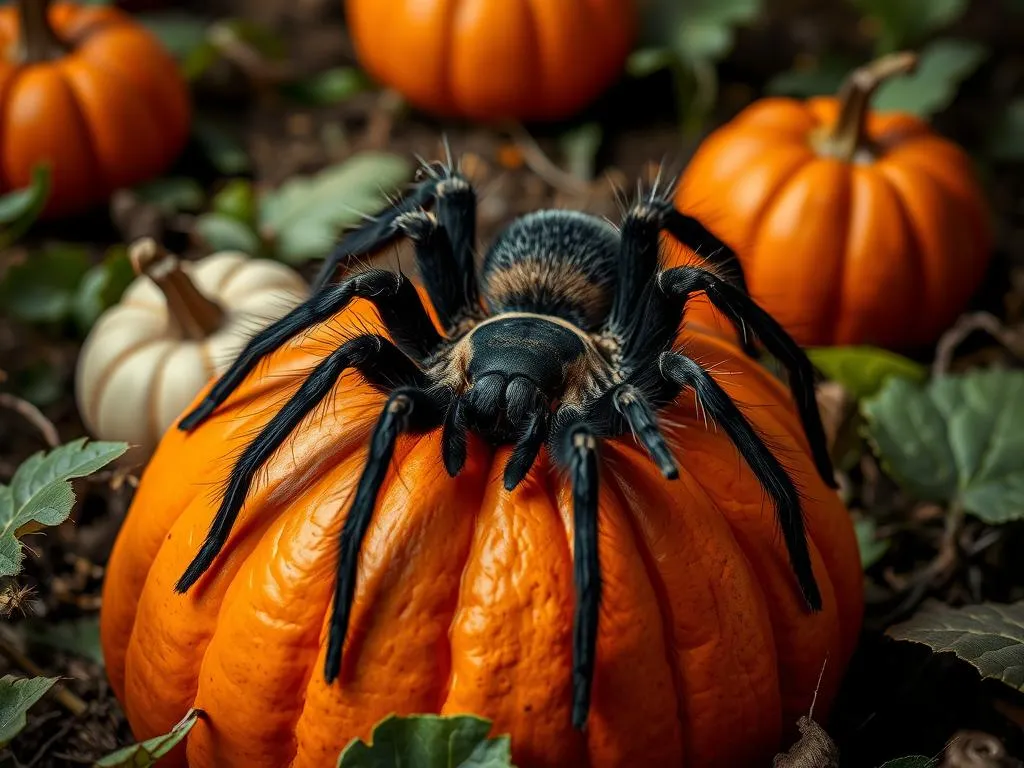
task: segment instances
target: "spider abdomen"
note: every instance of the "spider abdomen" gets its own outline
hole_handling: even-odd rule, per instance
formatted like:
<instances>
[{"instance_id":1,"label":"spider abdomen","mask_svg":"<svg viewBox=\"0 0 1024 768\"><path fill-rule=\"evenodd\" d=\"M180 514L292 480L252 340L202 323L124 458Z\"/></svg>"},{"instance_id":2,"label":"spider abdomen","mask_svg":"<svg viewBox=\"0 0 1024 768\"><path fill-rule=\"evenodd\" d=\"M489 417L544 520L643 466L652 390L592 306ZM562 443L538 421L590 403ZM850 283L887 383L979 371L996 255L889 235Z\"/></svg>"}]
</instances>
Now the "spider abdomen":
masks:
<instances>
[{"instance_id":1,"label":"spider abdomen","mask_svg":"<svg viewBox=\"0 0 1024 768\"><path fill-rule=\"evenodd\" d=\"M587 331L595 330L606 318L613 295L619 245L619 234L609 223L596 217L573 211L545 210L527 215L515 221L499 235L484 260L482 278L485 296L492 312L529 312L560 317Z\"/></svg>"}]
</instances>

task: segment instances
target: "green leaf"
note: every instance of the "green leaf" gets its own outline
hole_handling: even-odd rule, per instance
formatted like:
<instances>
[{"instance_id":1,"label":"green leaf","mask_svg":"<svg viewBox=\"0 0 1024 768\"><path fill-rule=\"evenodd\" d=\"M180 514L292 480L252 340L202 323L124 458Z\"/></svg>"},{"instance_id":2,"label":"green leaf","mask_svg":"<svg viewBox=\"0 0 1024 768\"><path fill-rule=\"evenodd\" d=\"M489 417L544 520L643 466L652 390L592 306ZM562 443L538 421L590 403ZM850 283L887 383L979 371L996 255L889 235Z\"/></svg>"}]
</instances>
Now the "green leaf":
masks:
<instances>
[{"instance_id":1,"label":"green leaf","mask_svg":"<svg viewBox=\"0 0 1024 768\"><path fill-rule=\"evenodd\" d=\"M342 103L353 96L367 90L372 83L362 71L354 67L336 67L316 74L310 77L284 85L281 89L287 96L297 101L310 106L326 106Z\"/></svg>"},{"instance_id":2,"label":"green leaf","mask_svg":"<svg viewBox=\"0 0 1024 768\"><path fill-rule=\"evenodd\" d=\"M982 44L973 41L953 39L943 39L932 42L921 50L917 69L913 74L889 80L880 87L873 99L873 109L880 111L901 111L928 117L945 109L953 100L961 82L969 77L987 57L989 52Z\"/></svg>"},{"instance_id":3,"label":"green leaf","mask_svg":"<svg viewBox=\"0 0 1024 768\"><path fill-rule=\"evenodd\" d=\"M216 46L220 46L241 43L264 58L271 60L283 60L287 53L286 46L280 35L273 29L247 19L233 18L218 21L211 25L206 38Z\"/></svg>"},{"instance_id":4,"label":"green leaf","mask_svg":"<svg viewBox=\"0 0 1024 768\"><path fill-rule=\"evenodd\" d=\"M118 750L97 761L93 768L149 768L157 764L158 760L171 752L177 745L183 741L201 716L201 710L191 708L182 720L175 725L170 732Z\"/></svg>"},{"instance_id":5,"label":"green leaf","mask_svg":"<svg viewBox=\"0 0 1024 768\"><path fill-rule=\"evenodd\" d=\"M847 57L838 55L827 55L810 65L797 67L778 73L769 80L765 87L766 93L805 98L822 95L835 95L849 72L856 67L856 62Z\"/></svg>"},{"instance_id":6,"label":"green leaf","mask_svg":"<svg viewBox=\"0 0 1024 768\"><path fill-rule=\"evenodd\" d=\"M242 174L250 170L251 164L248 154L233 135L217 123L197 116L192 122L192 135L210 162L218 172L226 176Z\"/></svg>"},{"instance_id":7,"label":"green leaf","mask_svg":"<svg viewBox=\"0 0 1024 768\"><path fill-rule=\"evenodd\" d=\"M891 542L886 539L878 539L875 521L869 518L860 518L854 521L854 527L860 553L862 568L866 570L880 560L889 549Z\"/></svg>"},{"instance_id":8,"label":"green leaf","mask_svg":"<svg viewBox=\"0 0 1024 768\"><path fill-rule=\"evenodd\" d=\"M880 768L932 768L936 765L936 761L932 758L925 756L909 756L887 761Z\"/></svg>"},{"instance_id":9,"label":"green leaf","mask_svg":"<svg viewBox=\"0 0 1024 768\"><path fill-rule=\"evenodd\" d=\"M156 179L134 188L135 195L142 201L155 205L165 214L172 215L185 211L194 211L200 209L205 201L205 193L202 187L196 180L186 177L166 177Z\"/></svg>"},{"instance_id":10,"label":"green leaf","mask_svg":"<svg viewBox=\"0 0 1024 768\"><path fill-rule=\"evenodd\" d=\"M890 628L886 633L895 639L925 644L936 653L950 652L973 665L983 677L998 680L1015 689L1024 691L1024 603L1005 604L987 603L956 608L930 599L910 620Z\"/></svg>"},{"instance_id":11,"label":"green leaf","mask_svg":"<svg viewBox=\"0 0 1024 768\"><path fill-rule=\"evenodd\" d=\"M585 181L591 181L594 177L597 155L600 149L603 137L603 131L599 123L586 123L563 134L560 138L561 149L570 173Z\"/></svg>"},{"instance_id":12,"label":"green leaf","mask_svg":"<svg viewBox=\"0 0 1024 768\"><path fill-rule=\"evenodd\" d=\"M993 159L1003 161L1024 161L1024 98L1018 98L1009 103L996 123L988 139L988 153Z\"/></svg>"},{"instance_id":13,"label":"green leaf","mask_svg":"<svg viewBox=\"0 0 1024 768\"><path fill-rule=\"evenodd\" d=\"M124 292L136 277L125 246L121 245L110 248L103 261L89 270L80 282L73 298L72 313L81 333L86 334L102 313L119 301Z\"/></svg>"},{"instance_id":14,"label":"green leaf","mask_svg":"<svg viewBox=\"0 0 1024 768\"><path fill-rule=\"evenodd\" d=\"M490 721L470 715L449 716L421 715L406 717L390 715L374 727L370 744L358 739L349 744L339 757L338 768L512 768L510 737L487 738L491 725Z\"/></svg>"},{"instance_id":15,"label":"green leaf","mask_svg":"<svg viewBox=\"0 0 1024 768\"><path fill-rule=\"evenodd\" d=\"M127 444L119 442L87 442L84 437L47 452L38 452L21 464L8 485L0 485L0 576L13 576L20 572L23 553L18 537L46 526L56 526L68 518L75 499L69 479L90 475L127 451Z\"/></svg>"},{"instance_id":16,"label":"green leaf","mask_svg":"<svg viewBox=\"0 0 1024 768\"><path fill-rule=\"evenodd\" d=\"M814 365L831 380L839 383L854 397L860 399L875 395L890 377L900 377L916 383L922 383L928 379L928 370L919 364L897 354L872 346L851 346L847 347L825 347L808 349L807 353Z\"/></svg>"},{"instance_id":17,"label":"green leaf","mask_svg":"<svg viewBox=\"0 0 1024 768\"><path fill-rule=\"evenodd\" d=\"M683 60L702 60L715 61L723 57L731 50L734 40L734 27L756 20L763 10L763 0L689 0L683 3L676 0L653 0L646 5L643 29L644 47L667 48L673 50Z\"/></svg>"},{"instance_id":18,"label":"green leaf","mask_svg":"<svg viewBox=\"0 0 1024 768\"><path fill-rule=\"evenodd\" d=\"M180 10L169 10L135 14L135 19L148 29L176 59L184 59L195 49L204 44L207 34L208 24L205 19Z\"/></svg>"},{"instance_id":19,"label":"green leaf","mask_svg":"<svg viewBox=\"0 0 1024 768\"><path fill-rule=\"evenodd\" d=\"M971 0L853 0L853 4L868 16L876 20L880 26L879 53L886 53L919 43L932 33L955 23L967 10Z\"/></svg>"},{"instance_id":20,"label":"green leaf","mask_svg":"<svg viewBox=\"0 0 1024 768\"><path fill-rule=\"evenodd\" d=\"M27 725L26 712L57 682L57 678L38 677L27 679L21 679L8 675L0 677L0 747L6 746Z\"/></svg>"},{"instance_id":21,"label":"green leaf","mask_svg":"<svg viewBox=\"0 0 1024 768\"><path fill-rule=\"evenodd\" d=\"M260 253L262 246L259 236L250 226L232 217L219 213L210 212L197 217L195 224L195 231L208 247L214 251L237 250L255 256Z\"/></svg>"},{"instance_id":22,"label":"green leaf","mask_svg":"<svg viewBox=\"0 0 1024 768\"><path fill-rule=\"evenodd\" d=\"M93 661L100 665L105 664L100 639L99 617L93 616L77 620L61 622L34 622L30 624L27 634L28 640L36 644L71 653Z\"/></svg>"},{"instance_id":23,"label":"green leaf","mask_svg":"<svg viewBox=\"0 0 1024 768\"><path fill-rule=\"evenodd\" d=\"M49 166L41 164L34 166L29 186L0 196L0 249L10 246L28 230L41 213L49 196L51 187L51 175Z\"/></svg>"},{"instance_id":24,"label":"green leaf","mask_svg":"<svg viewBox=\"0 0 1024 768\"><path fill-rule=\"evenodd\" d=\"M635 51L627 58L626 71L631 77L642 78L664 69L675 67L677 63L677 57L672 51L666 48L643 48Z\"/></svg>"},{"instance_id":25,"label":"green leaf","mask_svg":"<svg viewBox=\"0 0 1024 768\"><path fill-rule=\"evenodd\" d=\"M251 182L245 179L231 179L213 196L211 207L213 212L246 224L251 227L255 225L257 212L257 203L255 191Z\"/></svg>"},{"instance_id":26,"label":"green leaf","mask_svg":"<svg viewBox=\"0 0 1024 768\"><path fill-rule=\"evenodd\" d=\"M901 378L891 378L877 396L862 403L869 437L889 474L919 499L957 506L992 525L1024 518L1024 371L993 370L936 378L923 388Z\"/></svg>"},{"instance_id":27,"label":"green leaf","mask_svg":"<svg viewBox=\"0 0 1024 768\"><path fill-rule=\"evenodd\" d=\"M89 251L83 246L68 244L54 244L37 253L30 254L25 262L9 269L5 279L0 286L0 304L9 312L10 316L22 321L32 323L59 322L70 316L75 294L81 281L90 268Z\"/></svg>"},{"instance_id":28,"label":"green leaf","mask_svg":"<svg viewBox=\"0 0 1024 768\"><path fill-rule=\"evenodd\" d=\"M293 178L276 190L263 196L260 211L260 234L273 243L277 254L284 261L294 264L321 257L327 252L342 230L360 223L366 214L374 214L387 204L387 194L393 193L411 177L413 169L405 157L377 152L364 152L353 156L343 163L329 167L314 176Z\"/></svg>"}]
</instances>

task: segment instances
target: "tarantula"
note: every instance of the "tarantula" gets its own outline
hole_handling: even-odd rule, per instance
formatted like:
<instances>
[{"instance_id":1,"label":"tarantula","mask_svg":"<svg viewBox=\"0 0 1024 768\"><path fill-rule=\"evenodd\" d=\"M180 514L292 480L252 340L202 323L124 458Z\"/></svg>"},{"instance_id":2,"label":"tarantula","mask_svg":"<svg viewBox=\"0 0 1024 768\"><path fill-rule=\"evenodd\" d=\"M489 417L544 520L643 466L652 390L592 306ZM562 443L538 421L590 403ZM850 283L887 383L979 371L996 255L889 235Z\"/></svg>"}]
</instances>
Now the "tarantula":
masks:
<instances>
[{"instance_id":1,"label":"tarantula","mask_svg":"<svg viewBox=\"0 0 1024 768\"><path fill-rule=\"evenodd\" d=\"M256 336L178 428L189 431L205 420L266 357L290 339L337 314L357 297L373 302L393 341L376 334L357 335L326 356L237 459L207 537L175 588L184 593L211 567L227 538L258 471L298 425L333 390L343 372L353 368L386 397L370 439L368 456L340 536L340 551L325 670L328 683L337 679L355 591L358 554L399 435L442 429L442 460L449 475L458 475L466 459L469 430L496 444L515 446L504 470L504 486L511 491L524 479L544 445L572 482L574 525L573 726L583 728L589 708L601 589L598 549L598 446L601 439L633 433L666 478L678 477L677 462L659 428L657 413L688 388L733 442L772 501L800 590L810 611L820 610L822 600L812 569L798 492L790 476L728 395L705 369L674 347L688 298L702 292L743 334L750 332L788 368L795 401L820 475L835 487L814 394L812 364L786 332L739 287L706 267L659 268L659 247L662 230L704 255L709 266L737 265L733 252L693 218L677 212L656 185L626 212L618 229L603 219L571 211L541 210L512 221L486 252L478 278L474 263L476 193L452 162L423 166L409 195L344 237L327 258L309 299ZM401 273L369 268L333 283L338 267L352 258L369 254L404 236L413 241L419 273L444 332L438 332L412 283Z\"/></svg>"}]
</instances>

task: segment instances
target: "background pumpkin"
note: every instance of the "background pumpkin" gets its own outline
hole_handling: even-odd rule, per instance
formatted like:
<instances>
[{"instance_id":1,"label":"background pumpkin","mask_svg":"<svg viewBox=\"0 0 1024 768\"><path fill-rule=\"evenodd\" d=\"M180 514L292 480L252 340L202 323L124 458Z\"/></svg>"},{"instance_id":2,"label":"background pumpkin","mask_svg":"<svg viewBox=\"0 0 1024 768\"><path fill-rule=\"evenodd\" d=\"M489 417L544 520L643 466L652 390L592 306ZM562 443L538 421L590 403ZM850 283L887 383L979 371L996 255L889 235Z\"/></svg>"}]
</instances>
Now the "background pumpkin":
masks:
<instances>
[{"instance_id":1,"label":"background pumpkin","mask_svg":"<svg viewBox=\"0 0 1024 768\"><path fill-rule=\"evenodd\" d=\"M869 344L898 348L930 343L955 320L981 282L989 262L992 241L986 205L965 152L935 134L917 117L900 113L878 114L867 111L871 95L883 79L912 69L916 57L905 53L885 57L851 75L838 98L814 98L804 103L792 99L768 98L756 102L706 139L684 172L677 198L678 208L698 217L739 253L751 294L804 345Z\"/></svg>"},{"instance_id":2,"label":"background pumpkin","mask_svg":"<svg viewBox=\"0 0 1024 768\"><path fill-rule=\"evenodd\" d=\"M51 216L78 212L106 199L113 190L138 183L159 174L175 159L187 139L190 111L187 88L176 63L147 31L115 7L58 3L50 7L48 0L18 0L13 6L0 8L0 191L28 186L33 166L41 162L51 164L52 190L45 213Z\"/></svg>"},{"instance_id":3,"label":"background pumpkin","mask_svg":"<svg viewBox=\"0 0 1024 768\"><path fill-rule=\"evenodd\" d=\"M513 119L556 119L570 116L591 101L619 75L632 45L636 22L634 0L573 0L514 2L503 0L346 0L347 22L359 61L373 77L403 94L413 104L428 111L483 120Z\"/></svg>"},{"instance_id":4,"label":"background pumpkin","mask_svg":"<svg viewBox=\"0 0 1024 768\"><path fill-rule=\"evenodd\" d=\"M390 712L473 712L494 719L496 732L511 731L517 766L725 765L766 764L799 715L806 713L827 657L815 714L823 717L857 639L862 607L860 558L847 513L815 472L792 404L780 383L721 336L689 322L682 341L782 452L803 491L814 566L825 599L822 613L806 614L763 492L723 433L708 428L686 397L664 418L685 465L680 481L665 481L640 449L621 441L609 445L602 459L600 553L605 579L593 703L585 734L570 727L572 622L571 497L563 479L541 458L526 481L511 495L501 488L507 449L492 454L478 441L471 442L467 466L453 479L442 467L438 433L400 442L360 558L360 575L341 684L324 684L322 639L332 593L339 531L382 397L346 374L335 396L283 444L255 485L217 565L184 597L172 588L206 534L233 457L297 387L313 365L355 329L378 328L373 307L359 300L344 314L277 352L211 419L191 434L170 429L147 468L106 570L101 635L108 674L138 738L162 733L194 704L208 714L187 739L187 760L192 768L329 766L349 739L369 736L372 725ZM180 751L167 765L184 765Z\"/></svg>"},{"instance_id":5,"label":"background pumpkin","mask_svg":"<svg viewBox=\"0 0 1024 768\"><path fill-rule=\"evenodd\" d=\"M119 303L105 312L95 324L80 353L76 374L76 394L80 413L89 431L99 439L122 440L140 448L132 455L137 459L152 452L165 430L211 377L222 373L253 334L270 322L279 318L308 295L306 284L298 274L282 264L264 259L251 259L242 252L220 252L194 263L181 263L148 238L133 245L130 256L140 276L127 290Z\"/></svg>"}]
</instances>

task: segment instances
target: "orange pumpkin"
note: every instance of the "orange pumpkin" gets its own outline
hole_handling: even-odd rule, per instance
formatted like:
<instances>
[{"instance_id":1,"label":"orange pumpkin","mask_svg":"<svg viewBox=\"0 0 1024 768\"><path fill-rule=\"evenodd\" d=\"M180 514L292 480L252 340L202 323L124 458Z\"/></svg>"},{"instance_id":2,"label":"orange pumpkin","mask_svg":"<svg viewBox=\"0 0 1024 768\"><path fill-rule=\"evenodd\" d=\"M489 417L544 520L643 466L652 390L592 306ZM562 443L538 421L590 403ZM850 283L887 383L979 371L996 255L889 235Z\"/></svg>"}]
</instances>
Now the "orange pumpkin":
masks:
<instances>
[{"instance_id":1,"label":"orange pumpkin","mask_svg":"<svg viewBox=\"0 0 1024 768\"><path fill-rule=\"evenodd\" d=\"M693 158L681 181L677 207L699 218L738 252L752 297L774 315L798 341L806 345L867 344L898 348L933 342L957 317L981 282L989 261L992 241L986 205L965 152L933 133L925 123L910 114L869 112L870 95L885 78L911 70L916 60L912 53L887 56L851 74L838 98L813 98L806 102L780 98L761 99L707 138Z\"/></svg>"},{"instance_id":2,"label":"orange pumpkin","mask_svg":"<svg viewBox=\"0 0 1024 768\"><path fill-rule=\"evenodd\" d=\"M116 8L58 3L51 8L48 0L18 0L13 7L0 8L0 191L27 186L36 163L49 163L52 173L52 190L45 213L52 216L78 212L103 201L117 188L136 184L161 173L180 152L187 137L190 111L187 88L174 61L148 32Z\"/></svg>"},{"instance_id":3,"label":"orange pumpkin","mask_svg":"<svg viewBox=\"0 0 1024 768\"><path fill-rule=\"evenodd\" d=\"M811 701L824 664L815 713L826 711L858 636L862 606L860 558L848 516L837 496L819 479L792 402L781 384L724 336L690 321L681 342L718 380L783 457L802 491L813 565L824 599L821 613L807 613L762 489L723 433L707 426L692 399L683 398L663 416L669 439L685 458L679 481L665 480L641 448L624 439L605 443L599 507L600 551L604 582L591 712L585 732L570 727L573 622L572 501L567 479L552 469L544 451L523 483L509 494L501 482L509 448L492 451L472 435L465 469L452 479L440 461L440 431L400 440L362 550L350 634L351 672L329 685L322 674L339 534L383 397L348 373L337 390L277 451L254 486L217 564L184 596L173 588L209 528L232 458L295 390L314 365L352 331L382 332L373 307L359 299L342 314L281 349L194 433L169 430L146 470L108 565L103 598L102 639L108 673L137 738L163 733L194 705L208 714L166 764L196 768L319 768L331 764L350 739L369 736L373 724L390 713L477 713L494 720L494 733L511 732L515 763L522 767L764 765Z\"/></svg>"},{"instance_id":4,"label":"orange pumpkin","mask_svg":"<svg viewBox=\"0 0 1024 768\"><path fill-rule=\"evenodd\" d=\"M619 76L634 39L635 21L634 0L547 0L524 2L497 0L346 0L348 25L359 61L374 78L400 92L414 105L428 111L482 120L513 119L546 120L568 117L594 99Z\"/></svg>"}]
</instances>

